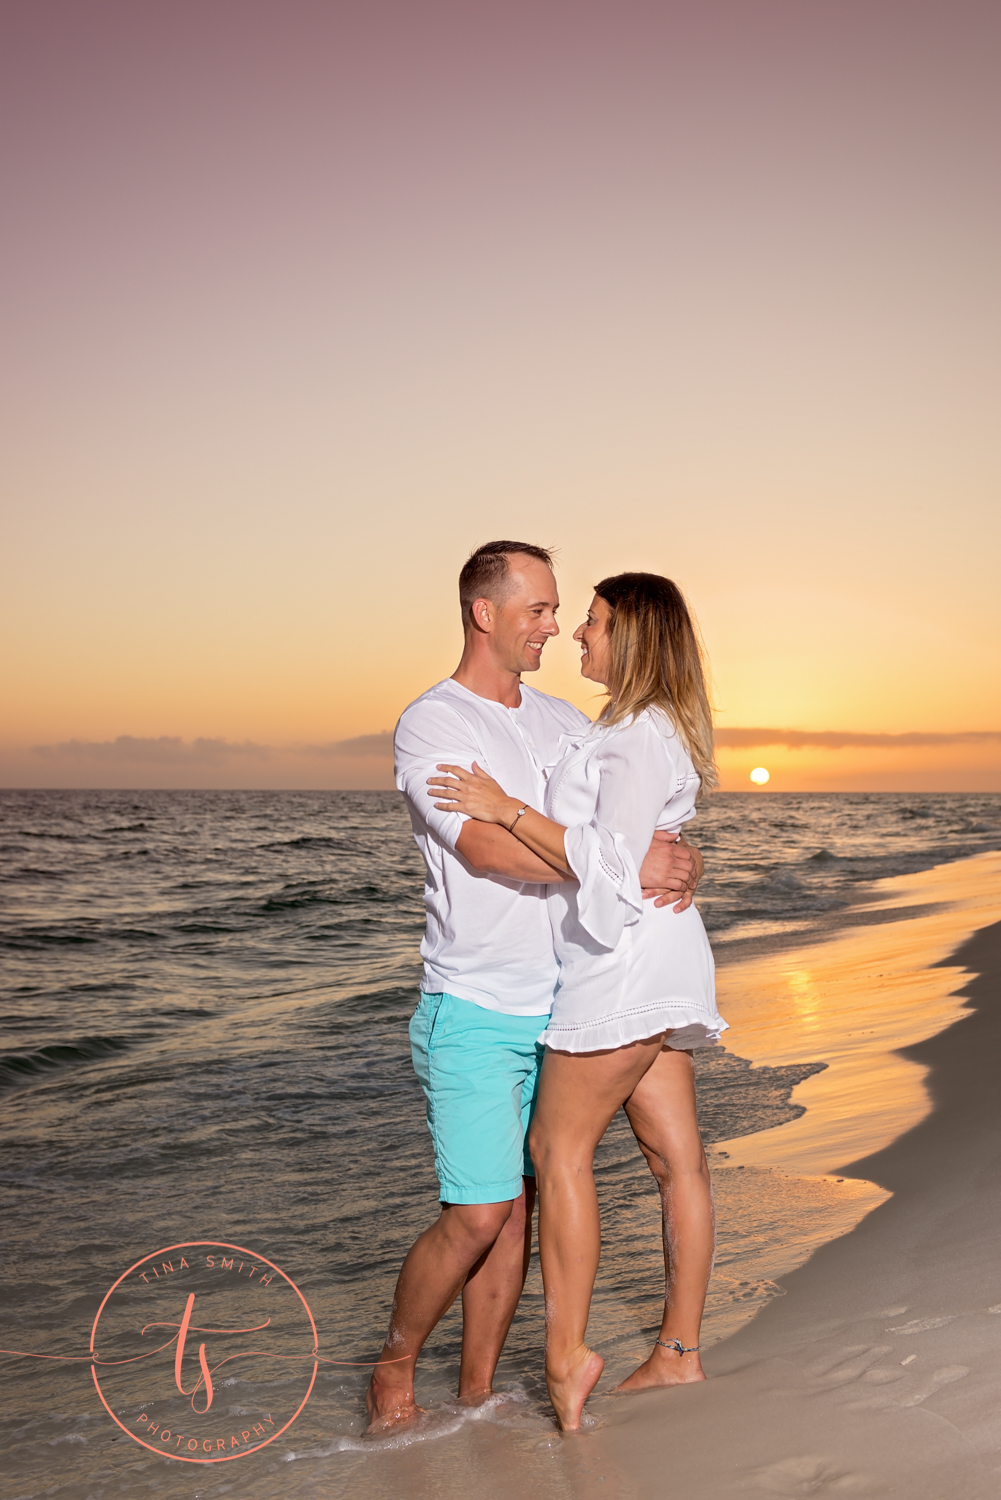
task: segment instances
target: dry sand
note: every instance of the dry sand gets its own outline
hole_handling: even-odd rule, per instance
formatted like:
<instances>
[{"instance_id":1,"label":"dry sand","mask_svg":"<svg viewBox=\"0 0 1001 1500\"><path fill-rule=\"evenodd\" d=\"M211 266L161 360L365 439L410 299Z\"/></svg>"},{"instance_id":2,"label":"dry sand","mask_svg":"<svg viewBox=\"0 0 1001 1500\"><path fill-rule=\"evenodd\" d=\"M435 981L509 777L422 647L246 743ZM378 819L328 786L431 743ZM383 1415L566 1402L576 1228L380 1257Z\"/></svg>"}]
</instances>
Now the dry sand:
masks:
<instances>
[{"instance_id":1,"label":"dry sand","mask_svg":"<svg viewBox=\"0 0 1001 1500\"><path fill-rule=\"evenodd\" d=\"M706 1384L622 1398L599 1394L587 1408L598 1425L577 1437L545 1434L536 1421L465 1421L443 1438L313 1472L320 1489L331 1495L483 1496L487 1500L569 1500L794 1496L899 1496L911 1500L999 1500L1001 1488L1001 855L989 855L883 884L868 917L893 904L895 920L854 928L829 941L737 965L720 976L734 1051L764 1063L825 1059L829 1068L796 1090L808 1113L779 1129L725 1144L713 1161L721 1187L741 1169L803 1177L845 1193L841 1233L780 1279L782 1292L739 1332L706 1351ZM805 1241L790 1252L790 1264L800 1263L813 1247Z\"/></svg>"}]
</instances>

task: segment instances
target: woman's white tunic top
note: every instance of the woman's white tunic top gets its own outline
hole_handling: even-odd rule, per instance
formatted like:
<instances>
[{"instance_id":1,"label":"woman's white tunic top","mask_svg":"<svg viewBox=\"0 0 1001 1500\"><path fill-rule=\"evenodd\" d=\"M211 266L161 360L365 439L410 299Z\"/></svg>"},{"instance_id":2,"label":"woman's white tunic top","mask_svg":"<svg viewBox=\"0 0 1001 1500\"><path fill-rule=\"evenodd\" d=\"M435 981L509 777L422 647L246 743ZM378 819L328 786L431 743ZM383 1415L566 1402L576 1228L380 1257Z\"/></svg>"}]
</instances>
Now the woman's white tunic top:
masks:
<instances>
[{"instance_id":1,"label":"woman's white tunic top","mask_svg":"<svg viewBox=\"0 0 1001 1500\"><path fill-rule=\"evenodd\" d=\"M584 1052L614 1048L670 1030L666 1044L679 1050L714 1044L727 1026L716 1010L713 957L700 915L694 904L681 913L643 901L638 873L656 828L677 831L694 816L700 782L687 751L664 713L648 709L632 720L612 727L596 724L582 736L568 737L568 749L549 775L545 813L565 828L565 853L579 885L550 885L547 898L560 974L552 1016L540 1040L561 1051Z\"/></svg>"}]
</instances>

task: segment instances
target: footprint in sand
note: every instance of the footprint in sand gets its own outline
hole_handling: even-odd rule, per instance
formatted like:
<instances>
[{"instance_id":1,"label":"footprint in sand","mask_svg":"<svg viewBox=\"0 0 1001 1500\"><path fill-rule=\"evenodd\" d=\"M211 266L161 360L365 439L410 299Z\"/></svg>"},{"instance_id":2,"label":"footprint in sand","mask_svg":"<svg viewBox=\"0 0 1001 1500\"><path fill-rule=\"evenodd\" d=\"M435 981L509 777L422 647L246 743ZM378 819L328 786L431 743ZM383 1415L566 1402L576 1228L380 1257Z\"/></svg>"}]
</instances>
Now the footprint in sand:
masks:
<instances>
[{"instance_id":1,"label":"footprint in sand","mask_svg":"<svg viewBox=\"0 0 1001 1500\"><path fill-rule=\"evenodd\" d=\"M970 1373L968 1367L956 1365L942 1367L923 1377L917 1385L909 1388L908 1395L887 1392L885 1396L875 1394L868 1400L851 1404L849 1410L904 1408L920 1405L944 1386L959 1380ZM891 1383L902 1377L906 1378L914 1373L909 1370L873 1370L866 1378L877 1383Z\"/></svg>"},{"instance_id":2,"label":"footprint in sand","mask_svg":"<svg viewBox=\"0 0 1001 1500\"><path fill-rule=\"evenodd\" d=\"M944 1327L955 1320L956 1314L936 1317L914 1319L904 1324L888 1328L886 1332L899 1336L904 1336L938 1329Z\"/></svg>"},{"instance_id":3,"label":"footprint in sand","mask_svg":"<svg viewBox=\"0 0 1001 1500\"><path fill-rule=\"evenodd\" d=\"M826 1458L813 1456L804 1456L786 1459L756 1470L748 1481L751 1486L777 1495L793 1497L827 1493L840 1494L857 1493L868 1488L868 1482L863 1475L845 1471Z\"/></svg>"},{"instance_id":4,"label":"footprint in sand","mask_svg":"<svg viewBox=\"0 0 1001 1500\"><path fill-rule=\"evenodd\" d=\"M874 1345L860 1345L842 1348L836 1355L830 1355L814 1362L807 1368L809 1373L828 1387L844 1385L863 1377L871 1365L889 1351L890 1346Z\"/></svg>"},{"instance_id":5,"label":"footprint in sand","mask_svg":"<svg viewBox=\"0 0 1001 1500\"><path fill-rule=\"evenodd\" d=\"M915 1393L899 1403L906 1407L919 1405L938 1390L942 1386L960 1380L970 1373L968 1367L957 1365L952 1365L936 1369L930 1378L925 1380Z\"/></svg>"},{"instance_id":6,"label":"footprint in sand","mask_svg":"<svg viewBox=\"0 0 1001 1500\"><path fill-rule=\"evenodd\" d=\"M883 1385L895 1382L903 1378L905 1373L903 1369L890 1367L878 1367L867 1370L861 1378L866 1384Z\"/></svg>"}]
</instances>

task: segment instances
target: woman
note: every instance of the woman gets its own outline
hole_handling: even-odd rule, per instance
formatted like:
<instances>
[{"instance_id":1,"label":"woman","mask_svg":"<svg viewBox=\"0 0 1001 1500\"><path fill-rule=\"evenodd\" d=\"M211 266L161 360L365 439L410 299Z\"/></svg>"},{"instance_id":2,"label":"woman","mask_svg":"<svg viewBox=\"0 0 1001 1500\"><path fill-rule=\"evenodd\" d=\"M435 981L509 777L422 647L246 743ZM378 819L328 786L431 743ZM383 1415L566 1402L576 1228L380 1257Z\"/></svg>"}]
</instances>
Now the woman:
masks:
<instances>
[{"instance_id":1,"label":"woman","mask_svg":"<svg viewBox=\"0 0 1001 1500\"><path fill-rule=\"evenodd\" d=\"M600 1224L593 1172L593 1152L620 1105L624 1109L662 1194L667 1292L661 1329L652 1354L618 1389L632 1390L704 1379L698 1352L700 1324L713 1257L714 1227L711 1185L696 1118L692 1049L715 1043L726 1024L715 1009L712 953L697 909L658 909L643 900L637 871L655 828L676 831L693 816L701 788L715 786L711 715L697 635L682 595L672 582L656 575L627 572L599 583L586 622L573 635L582 647L581 675L606 687L610 700L593 728L572 744L549 775L545 812L521 804L481 770L442 765L429 794L448 799L437 804L507 828L555 868L576 876L577 883L553 885L547 896L561 976L550 1022L541 1037L547 1046L530 1142L539 1188L539 1238L547 1317L546 1373L550 1396L562 1430L579 1429L584 1402L600 1376L604 1361L584 1341L600 1247Z\"/></svg>"}]
</instances>

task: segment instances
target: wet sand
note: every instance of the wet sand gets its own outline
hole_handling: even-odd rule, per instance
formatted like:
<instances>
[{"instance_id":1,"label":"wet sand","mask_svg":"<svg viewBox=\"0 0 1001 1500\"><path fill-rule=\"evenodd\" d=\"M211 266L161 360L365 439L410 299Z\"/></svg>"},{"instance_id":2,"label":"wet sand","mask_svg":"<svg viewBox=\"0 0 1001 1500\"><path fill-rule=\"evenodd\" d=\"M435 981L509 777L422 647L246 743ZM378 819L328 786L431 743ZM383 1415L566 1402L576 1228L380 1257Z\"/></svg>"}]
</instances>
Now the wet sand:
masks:
<instances>
[{"instance_id":1,"label":"wet sand","mask_svg":"<svg viewBox=\"0 0 1001 1500\"><path fill-rule=\"evenodd\" d=\"M857 992L880 985L878 1040L891 1043L897 1026L905 1043L894 1059L843 1040L829 1070L801 1086L809 1111L801 1120L734 1145L732 1155L786 1168L835 1166L848 1148L875 1136L878 1149L844 1166L842 1174L869 1179L893 1195L847 1235L821 1248L783 1283L785 1292L742 1331L707 1353L707 1385L594 1406L607 1425L590 1438L610 1481L620 1475L623 1495L661 1494L669 1473L672 1491L699 1496L824 1494L995 1497L1001 1492L1001 1115L997 1074L1001 1048L1001 928L996 855L912 877L914 893L955 890L959 903L863 936L851 935L809 955L820 963L816 989L842 984ZM918 1121L893 1140L893 1110L916 1112ZM962 922L980 928L950 955L951 937ZM922 1040L938 1006L948 1028ZM884 986L900 1003L887 1008Z\"/></svg>"},{"instance_id":2,"label":"wet sand","mask_svg":"<svg viewBox=\"0 0 1001 1500\"><path fill-rule=\"evenodd\" d=\"M885 883L875 902L898 919L847 932L828 942L735 966L721 975L722 1010L732 1022L734 1049L765 1064L825 1060L829 1067L796 1090L807 1111L798 1121L724 1145L714 1153L713 1168L723 1202L730 1187L813 1185L828 1210L822 1233L841 1235L818 1248L807 1230L791 1248L776 1296L743 1329L705 1352L706 1384L624 1398L600 1394L588 1405L595 1427L578 1437L560 1438L518 1403L497 1404L472 1421L455 1413L448 1436L387 1451L313 1460L329 1494L521 1497L658 1497L669 1492L705 1500L750 1494L994 1498L1001 1492L1001 1113L997 1104L1001 1046L1001 855L987 855Z\"/></svg>"}]
</instances>

